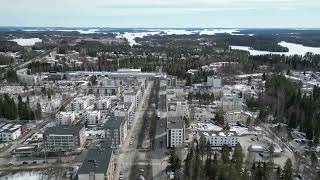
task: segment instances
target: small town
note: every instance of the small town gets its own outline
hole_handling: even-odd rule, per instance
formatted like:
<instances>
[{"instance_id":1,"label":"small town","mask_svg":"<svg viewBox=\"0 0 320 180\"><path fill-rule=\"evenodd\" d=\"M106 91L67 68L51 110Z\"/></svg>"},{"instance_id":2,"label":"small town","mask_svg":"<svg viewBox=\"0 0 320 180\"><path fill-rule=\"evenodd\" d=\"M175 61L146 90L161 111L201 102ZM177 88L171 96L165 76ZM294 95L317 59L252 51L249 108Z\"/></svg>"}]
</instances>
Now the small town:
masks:
<instances>
[{"instance_id":1,"label":"small town","mask_svg":"<svg viewBox=\"0 0 320 180\"><path fill-rule=\"evenodd\" d=\"M129 0L68 0L42 1L34 0L22 1L13 0L0 3L0 20L0 180L320 180L320 172L320 0Z\"/></svg>"}]
</instances>

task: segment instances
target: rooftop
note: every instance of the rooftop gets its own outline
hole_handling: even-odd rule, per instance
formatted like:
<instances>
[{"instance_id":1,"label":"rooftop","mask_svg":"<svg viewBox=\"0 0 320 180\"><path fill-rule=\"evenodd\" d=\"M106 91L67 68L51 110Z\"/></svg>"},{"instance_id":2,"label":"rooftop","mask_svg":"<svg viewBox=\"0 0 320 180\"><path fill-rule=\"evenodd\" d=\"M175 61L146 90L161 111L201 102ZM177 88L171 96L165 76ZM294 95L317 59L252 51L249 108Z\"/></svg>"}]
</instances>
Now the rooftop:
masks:
<instances>
[{"instance_id":1,"label":"rooftop","mask_svg":"<svg viewBox=\"0 0 320 180\"><path fill-rule=\"evenodd\" d=\"M107 122L105 123L104 127L107 128L112 128L116 129L120 127L123 122L125 121L125 117L117 116L111 116Z\"/></svg>"},{"instance_id":2,"label":"rooftop","mask_svg":"<svg viewBox=\"0 0 320 180\"><path fill-rule=\"evenodd\" d=\"M61 135L66 134L77 134L83 127L84 129L84 125L82 124L75 124L77 125L67 126L60 126L50 127L45 130L45 134L57 134Z\"/></svg>"},{"instance_id":3,"label":"rooftop","mask_svg":"<svg viewBox=\"0 0 320 180\"><path fill-rule=\"evenodd\" d=\"M113 152L111 148L103 147L105 146L99 145L101 146L97 146L94 148L89 150L85 159L82 165L79 170L78 174L90 174L90 172L93 172L101 174L101 173L106 174L112 155Z\"/></svg>"},{"instance_id":4,"label":"rooftop","mask_svg":"<svg viewBox=\"0 0 320 180\"><path fill-rule=\"evenodd\" d=\"M184 122L181 118L177 118L173 117L175 118L167 118L167 128L170 129L180 129L184 128Z\"/></svg>"}]
</instances>

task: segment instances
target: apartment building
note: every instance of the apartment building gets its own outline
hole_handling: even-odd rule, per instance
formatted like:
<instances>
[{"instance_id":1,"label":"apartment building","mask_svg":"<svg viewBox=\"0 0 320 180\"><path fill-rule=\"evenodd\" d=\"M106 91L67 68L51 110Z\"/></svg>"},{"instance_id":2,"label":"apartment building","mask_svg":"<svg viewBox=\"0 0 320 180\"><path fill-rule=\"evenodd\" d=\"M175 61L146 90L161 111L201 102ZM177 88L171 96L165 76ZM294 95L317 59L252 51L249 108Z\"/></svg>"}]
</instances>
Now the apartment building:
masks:
<instances>
[{"instance_id":1,"label":"apartment building","mask_svg":"<svg viewBox=\"0 0 320 180\"><path fill-rule=\"evenodd\" d=\"M101 98L92 101L93 106L94 104L94 109L97 110L106 110L110 107L111 103L111 98L107 97L99 97Z\"/></svg>"},{"instance_id":2,"label":"apartment building","mask_svg":"<svg viewBox=\"0 0 320 180\"><path fill-rule=\"evenodd\" d=\"M86 157L81 166L78 172L78 179L81 180L111 180L113 179L114 171L114 165L115 163L113 155L113 151L114 150L109 147L104 146L103 144L99 144L98 146L89 150Z\"/></svg>"},{"instance_id":3,"label":"apartment building","mask_svg":"<svg viewBox=\"0 0 320 180\"><path fill-rule=\"evenodd\" d=\"M81 96L76 98L71 102L70 103L67 107L66 109L69 111L78 111L85 110L89 105L90 107L90 102L93 98L89 96Z\"/></svg>"},{"instance_id":4,"label":"apartment building","mask_svg":"<svg viewBox=\"0 0 320 180\"><path fill-rule=\"evenodd\" d=\"M72 151L78 148L83 147L84 144L86 139L85 134L85 129L83 125L81 124L76 124L78 125L66 126L60 126L50 127L46 129L43 135L45 145L48 151L55 152L65 152Z\"/></svg>"},{"instance_id":5,"label":"apartment building","mask_svg":"<svg viewBox=\"0 0 320 180\"><path fill-rule=\"evenodd\" d=\"M60 112L56 115L56 119L60 125L72 125L75 121L75 113L73 112Z\"/></svg>"},{"instance_id":6,"label":"apartment building","mask_svg":"<svg viewBox=\"0 0 320 180\"><path fill-rule=\"evenodd\" d=\"M21 136L22 132L22 125L13 123L0 123L0 140L3 142L10 142L15 140Z\"/></svg>"},{"instance_id":7,"label":"apartment building","mask_svg":"<svg viewBox=\"0 0 320 180\"><path fill-rule=\"evenodd\" d=\"M82 118L85 123L86 121L86 124L91 125L95 125L99 123L101 119L101 112L99 111L85 111L83 114L83 118Z\"/></svg>"},{"instance_id":8,"label":"apartment building","mask_svg":"<svg viewBox=\"0 0 320 180\"><path fill-rule=\"evenodd\" d=\"M224 145L226 145L230 147L235 147L236 145L239 141L237 133L233 131L221 131L217 132L203 132L203 134L209 142L212 147L221 147Z\"/></svg>"},{"instance_id":9,"label":"apartment building","mask_svg":"<svg viewBox=\"0 0 320 180\"><path fill-rule=\"evenodd\" d=\"M185 128L183 120L180 118L167 118L167 147L179 147L183 146L184 142L185 132Z\"/></svg>"},{"instance_id":10,"label":"apartment building","mask_svg":"<svg viewBox=\"0 0 320 180\"><path fill-rule=\"evenodd\" d=\"M116 116L111 116L107 121L105 124L105 135L106 143L110 145L110 147L115 148L116 148L122 145L123 142L127 135L127 122L125 118L126 117Z\"/></svg>"},{"instance_id":11,"label":"apartment building","mask_svg":"<svg viewBox=\"0 0 320 180\"><path fill-rule=\"evenodd\" d=\"M222 81L221 77L215 76L208 76L207 79L207 86L209 86L215 88L221 88L222 86Z\"/></svg>"},{"instance_id":12,"label":"apartment building","mask_svg":"<svg viewBox=\"0 0 320 180\"><path fill-rule=\"evenodd\" d=\"M129 128L134 119L135 110L135 106L134 104L130 102L125 102L127 103L119 104L115 107L114 108L113 110L114 116L118 116L125 117L126 120L128 124L128 126Z\"/></svg>"}]
</instances>

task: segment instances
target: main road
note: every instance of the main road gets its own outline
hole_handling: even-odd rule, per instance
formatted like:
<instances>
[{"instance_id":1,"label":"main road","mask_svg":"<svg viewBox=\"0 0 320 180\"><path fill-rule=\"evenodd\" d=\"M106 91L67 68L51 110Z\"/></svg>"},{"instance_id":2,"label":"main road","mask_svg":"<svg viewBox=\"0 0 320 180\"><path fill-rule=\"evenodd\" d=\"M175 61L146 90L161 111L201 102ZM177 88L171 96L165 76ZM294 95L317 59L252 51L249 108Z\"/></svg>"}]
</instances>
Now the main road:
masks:
<instances>
[{"instance_id":1,"label":"main road","mask_svg":"<svg viewBox=\"0 0 320 180\"><path fill-rule=\"evenodd\" d=\"M117 155L115 156L116 166L114 175L114 179L119 179L119 175L121 171L124 175L123 176L124 179L132 179L136 177L128 177L130 176L132 167L139 156L146 154L140 151L142 150L138 150L138 137L140 132L143 131L142 127L143 123L143 119L142 117L145 111L146 111L146 107L148 103L150 95L150 90L152 89L153 83L152 81L149 81L148 85L145 91L142 99L136 111L136 113L131 128L128 133L127 137L124 141L122 145L117 151ZM143 158L145 157L140 157Z\"/></svg>"}]
</instances>

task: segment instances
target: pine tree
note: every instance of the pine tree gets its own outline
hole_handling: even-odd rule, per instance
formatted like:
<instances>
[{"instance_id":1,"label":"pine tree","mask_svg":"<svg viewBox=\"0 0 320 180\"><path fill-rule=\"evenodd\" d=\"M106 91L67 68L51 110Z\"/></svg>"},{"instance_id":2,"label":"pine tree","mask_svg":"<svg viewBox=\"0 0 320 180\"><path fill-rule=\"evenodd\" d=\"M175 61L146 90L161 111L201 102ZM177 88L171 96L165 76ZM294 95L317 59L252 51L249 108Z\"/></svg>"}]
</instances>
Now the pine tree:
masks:
<instances>
[{"instance_id":1,"label":"pine tree","mask_svg":"<svg viewBox=\"0 0 320 180\"><path fill-rule=\"evenodd\" d=\"M232 157L232 161L233 165L237 168L235 169L241 169L242 167L243 162L244 158L244 156L241 145L239 144L241 143L237 143L237 145L235 147L234 152Z\"/></svg>"},{"instance_id":2,"label":"pine tree","mask_svg":"<svg viewBox=\"0 0 320 180\"><path fill-rule=\"evenodd\" d=\"M230 162L230 150L228 146L227 145L223 145L221 153L221 158L223 163L225 164L229 164Z\"/></svg>"},{"instance_id":3,"label":"pine tree","mask_svg":"<svg viewBox=\"0 0 320 180\"><path fill-rule=\"evenodd\" d=\"M42 118L42 109L40 103L37 103L37 106L35 112L35 116L37 120L41 120Z\"/></svg>"},{"instance_id":4,"label":"pine tree","mask_svg":"<svg viewBox=\"0 0 320 180\"><path fill-rule=\"evenodd\" d=\"M285 165L283 171L283 180L292 180L293 176L292 162L290 158L289 157L285 163Z\"/></svg>"}]
</instances>

